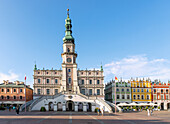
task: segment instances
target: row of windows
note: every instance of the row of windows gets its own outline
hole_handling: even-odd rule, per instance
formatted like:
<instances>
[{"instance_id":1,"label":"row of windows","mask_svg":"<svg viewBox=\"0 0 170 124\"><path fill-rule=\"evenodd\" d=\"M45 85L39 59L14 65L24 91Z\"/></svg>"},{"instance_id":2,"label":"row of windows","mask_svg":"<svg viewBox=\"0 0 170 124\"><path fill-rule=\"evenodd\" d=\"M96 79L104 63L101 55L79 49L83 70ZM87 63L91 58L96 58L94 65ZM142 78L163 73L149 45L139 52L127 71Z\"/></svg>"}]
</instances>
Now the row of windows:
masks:
<instances>
[{"instance_id":1,"label":"row of windows","mask_svg":"<svg viewBox=\"0 0 170 124\"><path fill-rule=\"evenodd\" d=\"M89 89L89 93L87 94L92 95L93 95L93 89ZM85 93L85 89L82 89L81 92L83 95L87 95ZM97 95L100 95L100 89L97 89ZM96 95L95 93L94 95Z\"/></svg>"},{"instance_id":2,"label":"row of windows","mask_svg":"<svg viewBox=\"0 0 170 124\"><path fill-rule=\"evenodd\" d=\"M6 90L2 89L1 88L1 92L4 92ZM10 89L7 89L6 92L10 92ZM16 89L13 89L13 92L16 92ZM22 88L21 90L20 88L20 92L23 92Z\"/></svg>"},{"instance_id":3,"label":"row of windows","mask_svg":"<svg viewBox=\"0 0 170 124\"><path fill-rule=\"evenodd\" d=\"M81 72L81 75L85 74L83 73L85 72ZM100 73L96 72L96 76L97 75ZM91 75L91 72L90 72L87 74Z\"/></svg>"},{"instance_id":4,"label":"row of windows","mask_svg":"<svg viewBox=\"0 0 170 124\"><path fill-rule=\"evenodd\" d=\"M49 74L49 72L46 72L46 74ZM54 72L54 74L57 74L57 72ZM40 72L37 73L40 74Z\"/></svg>"},{"instance_id":5,"label":"row of windows","mask_svg":"<svg viewBox=\"0 0 170 124\"><path fill-rule=\"evenodd\" d=\"M122 96L118 95L117 94L117 99L125 99L125 95L120 95ZM126 99L130 99L130 94L129 96L128 94Z\"/></svg>"},{"instance_id":6,"label":"row of windows","mask_svg":"<svg viewBox=\"0 0 170 124\"><path fill-rule=\"evenodd\" d=\"M56 78L55 81L56 85L58 82L58 80ZM41 79L38 79L38 83L41 83ZM49 79L46 79L46 83L49 83Z\"/></svg>"},{"instance_id":7,"label":"row of windows","mask_svg":"<svg viewBox=\"0 0 170 124\"><path fill-rule=\"evenodd\" d=\"M41 95L39 94L41 94L41 89L37 89L37 94ZM50 89L46 89L47 96L48 95L50 94ZM58 89L55 89L55 95L59 94L58 93Z\"/></svg>"},{"instance_id":8,"label":"row of windows","mask_svg":"<svg viewBox=\"0 0 170 124\"><path fill-rule=\"evenodd\" d=\"M117 88L116 91L119 92L120 90L120 89ZM130 90L128 89L126 89L127 92L130 92ZM123 88L121 91L124 92L126 91L124 90Z\"/></svg>"},{"instance_id":9,"label":"row of windows","mask_svg":"<svg viewBox=\"0 0 170 124\"><path fill-rule=\"evenodd\" d=\"M84 80L81 80L81 84L84 84ZM89 84L92 84L92 80L89 80ZM97 80L97 84L100 84L100 80Z\"/></svg>"},{"instance_id":10,"label":"row of windows","mask_svg":"<svg viewBox=\"0 0 170 124\"><path fill-rule=\"evenodd\" d=\"M165 90L161 89L161 93L163 93ZM156 89L154 89L154 93L156 93ZM166 94L167 92L168 94L168 89L166 89Z\"/></svg>"},{"instance_id":11,"label":"row of windows","mask_svg":"<svg viewBox=\"0 0 170 124\"><path fill-rule=\"evenodd\" d=\"M145 99L144 95L133 95L133 99L140 99L144 100ZM150 98L150 96L148 94L146 99L149 100Z\"/></svg>"},{"instance_id":12,"label":"row of windows","mask_svg":"<svg viewBox=\"0 0 170 124\"><path fill-rule=\"evenodd\" d=\"M7 95L6 99L11 99L9 98L13 99L17 99L17 97L15 96L12 97L8 96ZM5 99L5 97L3 96L1 96L1 99ZM23 99L22 95L21 97L20 95L19 99Z\"/></svg>"},{"instance_id":13,"label":"row of windows","mask_svg":"<svg viewBox=\"0 0 170 124\"><path fill-rule=\"evenodd\" d=\"M164 99L168 100L168 96L167 94L165 99L163 94L162 96L161 94L161 100L165 100ZM158 97L155 95L154 95L153 99L156 100L157 100L157 97L159 101L160 98L160 95L158 95Z\"/></svg>"},{"instance_id":14,"label":"row of windows","mask_svg":"<svg viewBox=\"0 0 170 124\"><path fill-rule=\"evenodd\" d=\"M144 92L144 89L139 90L141 89L137 89L137 92L141 92L139 91ZM133 92L136 92L136 89L133 89ZM146 92L149 92L149 89L146 89Z\"/></svg>"}]
</instances>

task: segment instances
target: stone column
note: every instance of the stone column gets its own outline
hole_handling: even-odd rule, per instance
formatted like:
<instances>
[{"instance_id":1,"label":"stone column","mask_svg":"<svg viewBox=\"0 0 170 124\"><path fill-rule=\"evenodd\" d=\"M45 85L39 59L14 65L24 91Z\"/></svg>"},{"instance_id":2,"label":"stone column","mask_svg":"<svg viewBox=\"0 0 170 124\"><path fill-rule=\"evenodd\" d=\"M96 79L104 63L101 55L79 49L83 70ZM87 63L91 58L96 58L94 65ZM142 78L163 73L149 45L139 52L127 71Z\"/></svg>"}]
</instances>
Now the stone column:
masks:
<instances>
[{"instance_id":1,"label":"stone column","mask_svg":"<svg viewBox=\"0 0 170 124\"><path fill-rule=\"evenodd\" d=\"M54 111L57 111L57 104L54 104Z\"/></svg>"},{"instance_id":2,"label":"stone column","mask_svg":"<svg viewBox=\"0 0 170 124\"><path fill-rule=\"evenodd\" d=\"M63 103L62 108L63 111L66 111L66 105L67 104Z\"/></svg>"},{"instance_id":3,"label":"stone column","mask_svg":"<svg viewBox=\"0 0 170 124\"><path fill-rule=\"evenodd\" d=\"M94 104L92 104L92 109L91 107L93 113L94 112L95 112L96 105Z\"/></svg>"},{"instance_id":4,"label":"stone column","mask_svg":"<svg viewBox=\"0 0 170 124\"><path fill-rule=\"evenodd\" d=\"M78 109L78 105L75 105L75 110L77 113Z\"/></svg>"},{"instance_id":5,"label":"stone column","mask_svg":"<svg viewBox=\"0 0 170 124\"><path fill-rule=\"evenodd\" d=\"M85 103L83 103L83 112L87 112L87 104Z\"/></svg>"}]
</instances>

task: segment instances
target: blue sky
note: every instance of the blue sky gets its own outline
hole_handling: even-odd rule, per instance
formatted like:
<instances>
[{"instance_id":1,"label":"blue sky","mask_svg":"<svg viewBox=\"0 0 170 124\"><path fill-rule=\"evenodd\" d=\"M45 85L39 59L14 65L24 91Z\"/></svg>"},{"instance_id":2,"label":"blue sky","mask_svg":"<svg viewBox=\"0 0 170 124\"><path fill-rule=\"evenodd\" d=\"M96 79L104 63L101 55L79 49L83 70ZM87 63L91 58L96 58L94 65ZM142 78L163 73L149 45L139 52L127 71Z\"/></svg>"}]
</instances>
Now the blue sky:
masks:
<instances>
[{"instance_id":1,"label":"blue sky","mask_svg":"<svg viewBox=\"0 0 170 124\"><path fill-rule=\"evenodd\" d=\"M0 0L0 46L1 50L0 55L0 81L8 79L12 81L17 80L23 81L26 72L28 84L33 84L33 74L34 62L36 61L38 68L52 69L50 68L61 69L62 38L64 37L66 12L67 7L69 6L73 27L72 30L76 45L76 50L78 53L77 63L78 61L78 68L85 69L100 68L101 62L103 63L105 74L105 82L109 81L114 76L123 77L123 79L128 79L131 77L149 77L153 79L157 78L166 82L170 79L170 9L170 0L87 0L28 0Z\"/></svg>"}]
</instances>

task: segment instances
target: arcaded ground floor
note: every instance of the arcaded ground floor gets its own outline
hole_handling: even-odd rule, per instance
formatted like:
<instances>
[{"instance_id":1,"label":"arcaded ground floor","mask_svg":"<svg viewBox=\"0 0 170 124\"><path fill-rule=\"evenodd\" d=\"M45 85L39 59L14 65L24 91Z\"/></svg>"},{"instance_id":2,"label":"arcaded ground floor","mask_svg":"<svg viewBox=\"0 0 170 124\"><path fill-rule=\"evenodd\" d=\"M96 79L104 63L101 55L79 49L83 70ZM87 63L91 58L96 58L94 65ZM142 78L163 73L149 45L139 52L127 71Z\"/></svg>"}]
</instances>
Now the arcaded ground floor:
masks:
<instances>
[{"instance_id":1,"label":"arcaded ground floor","mask_svg":"<svg viewBox=\"0 0 170 124\"><path fill-rule=\"evenodd\" d=\"M89 112L51 112L53 111L47 112L25 112L27 113L21 112L19 116L15 114L15 111L10 112L6 111L0 111L0 124L112 124L116 123L121 124L142 124L147 123L145 124L158 123L158 124L165 123L170 123L170 111L154 111L153 115L148 117L146 111L139 112L119 113L115 114L111 114L105 113L105 115L103 116L99 116L95 113Z\"/></svg>"}]
</instances>

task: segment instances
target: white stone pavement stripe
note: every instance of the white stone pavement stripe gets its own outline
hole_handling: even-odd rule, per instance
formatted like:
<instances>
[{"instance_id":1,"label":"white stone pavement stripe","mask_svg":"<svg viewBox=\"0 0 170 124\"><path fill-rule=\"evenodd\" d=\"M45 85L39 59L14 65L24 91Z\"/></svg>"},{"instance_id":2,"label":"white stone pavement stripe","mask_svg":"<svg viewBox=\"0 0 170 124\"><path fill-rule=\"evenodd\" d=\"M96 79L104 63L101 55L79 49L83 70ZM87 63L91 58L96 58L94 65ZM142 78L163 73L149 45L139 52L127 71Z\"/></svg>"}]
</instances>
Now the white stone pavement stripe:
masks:
<instances>
[{"instance_id":1,"label":"white stone pavement stripe","mask_svg":"<svg viewBox=\"0 0 170 124\"><path fill-rule=\"evenodd\" d=\"M96 118L86 113L85 114L89 116L101 124L104 124L104 122L100 120L99 120Z\"/></svg>"},{"instance_id":2,"label":"white stone pavement stripe","mask_svg":"<svg viewBox=\"0 0 170 124\"><path fill-rule=\"evenodd\" d=\"M69 124L72 124L72 113L70 113L69 120Z\"/></svg>"}]
</instances>

